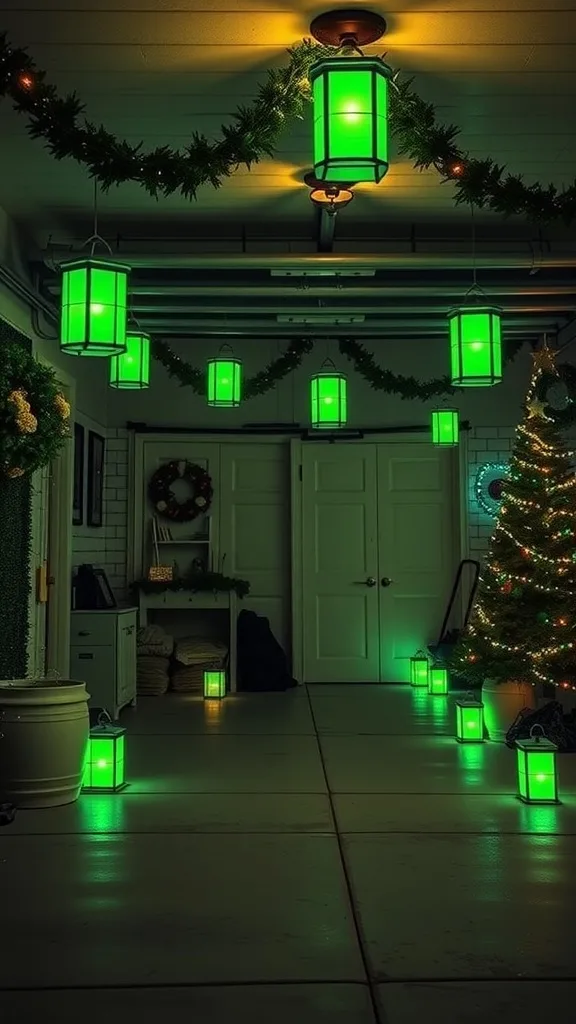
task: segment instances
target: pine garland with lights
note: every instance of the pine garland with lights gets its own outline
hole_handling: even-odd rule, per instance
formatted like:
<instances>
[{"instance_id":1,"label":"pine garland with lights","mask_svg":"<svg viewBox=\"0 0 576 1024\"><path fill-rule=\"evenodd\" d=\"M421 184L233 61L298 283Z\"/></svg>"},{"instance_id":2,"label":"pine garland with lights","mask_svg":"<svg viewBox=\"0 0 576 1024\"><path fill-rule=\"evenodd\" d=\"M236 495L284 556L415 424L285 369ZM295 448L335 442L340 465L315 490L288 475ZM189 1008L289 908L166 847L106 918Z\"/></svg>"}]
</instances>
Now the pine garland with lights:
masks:
<instances>
[{"instance_id":1,"label":"pine garland with lights","mask_svg":"<svg viewBox=\"0 0 576 1024\"><path fill-rule=\"evenodd\" d=\"M569 451L554 420L547 416L544 403L536 397L542 376L554 372L554 357L546 346L534 355L534 367L525 407L524 419L518 427L497 521L481 577L478 593L470 621L454 652L452 665L457 673L478 684L484 680L529 682L533 685L552 684L565 688L576 688L576 477L573 466L574 453Z\"/></svg>"},{"instance_id":2,"label":"pine garland with lights","mask_svg":"<svg viewBox=\"0 0 576 1024\"><path fill-rule=\"evenodd\" d=\"M16 111L28 117L31 137L43 139L55 159L72 158L87 168L104 190L127 181L137 182L153 197L179 192L191 200L204 183L216 188L242 164L249 168L264 156L273 157L281 133L295 118L302 118L311 96L308 77L312 63L324 56L332 56L338 51L306 40L288 50L288 66L269 70L253 104L237 107L233 124L221 126L221 138L213 142L200 133L193 133L190 144L182 151L163 146L145 153L141 143L135 146L83 118L84 106L75 93L61 98L25 49L13 48L4 33L0 34L0 97L9 96ZM534 222L547 223L560 220L569 226L576 217L576 182L560 192L554 185L525 184L521 175L514 175L490 158L474 159L457 145L460 128L438 123L435 106L423 100L413 88L413 79L401 80L397 70L391 81L389 123L400 155L407 156L418 170L436 168L444 182L455 184L455 203L490 209L503 216L521 215Z\"/></svg>"}]
</instances>

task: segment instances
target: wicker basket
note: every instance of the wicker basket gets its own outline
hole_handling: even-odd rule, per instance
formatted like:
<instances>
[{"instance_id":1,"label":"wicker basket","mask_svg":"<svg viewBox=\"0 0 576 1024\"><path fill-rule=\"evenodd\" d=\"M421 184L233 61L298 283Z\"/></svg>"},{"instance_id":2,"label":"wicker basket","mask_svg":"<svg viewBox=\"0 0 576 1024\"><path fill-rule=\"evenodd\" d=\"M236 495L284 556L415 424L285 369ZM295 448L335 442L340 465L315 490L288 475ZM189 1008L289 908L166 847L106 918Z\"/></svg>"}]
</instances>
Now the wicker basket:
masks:
<instances>
[{"instance_id":1,"label":"wicker basket","mask_svg":"<svg viewBox=\"0 0 576 1024\"><path fill-rule=\"evenodd\" d=\"M179 668L171 675L171 687L174 692L181 693L203 693L204 683L204 672L222 670L224 667L224 662L220 659Z\"/></svg>"}]
</instances>

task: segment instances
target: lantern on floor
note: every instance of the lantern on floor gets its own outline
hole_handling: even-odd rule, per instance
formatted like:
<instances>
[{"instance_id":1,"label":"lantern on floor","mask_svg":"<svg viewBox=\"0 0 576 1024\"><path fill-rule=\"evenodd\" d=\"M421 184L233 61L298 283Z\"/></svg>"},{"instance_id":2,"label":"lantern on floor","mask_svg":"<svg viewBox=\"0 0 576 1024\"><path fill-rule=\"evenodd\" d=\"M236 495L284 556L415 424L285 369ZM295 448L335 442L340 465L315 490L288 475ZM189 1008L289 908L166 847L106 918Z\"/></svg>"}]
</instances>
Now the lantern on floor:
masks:
<instances>
[{"instance_id":1,"label":"lantern on floor","mask_svg":"<svg viewBox=\"0 0 576 1024\"><path fill-rule=\"evenodd\" d=\"M204 699L223 699L226 695L226 674L225 670L204 670Z\"/></svg>"},{"instance_id":2,"label":"lantern on floor","mask_svg":"<svg viewBox=\"0 0 576 1024\"><path fill-rule=\"evenodd\" d=\"M347 380L345 375L336 371L335 367L331 360L326 360L319 373L312 376L310 380L311 414L311 427L318 429L338 429L344 427L347 421Z\"/></svg>"},{"instance_id":3,"label":"lantern on floor","mask_svg":"<svg viewBox=\"0 0 576 1024\"><path fill-rule=\"evenodd\" d=\"M113 793L122 790L125 786L125 729L115 725L111 721L106 712L99 716L98 723L90 729L87 754L84 772L83 789L89 791L108 792Z\"/></svg>"},{"instance_id":4,"label":"lantern on floor","mask_svg":"<svg viewBox=\"0 0 576 1024\"><path fill-rule=\"evenodd\" d=\"M131 332L126 334L126 351L117 356L112 357L110 361L110 376L109 383L112 388L130 390L144 389L149 387L150 369L150 336L141 332Z\"/></svg>"},{"instance_id":5,"label":"lantern on floor","mask_svg":"<svg viewBox=\"0 0 576 1024\"><path fill-rule=\"evenodd\" d=\"M430 695L446 695L448 692L448 673L447 669L439 665L432 665L429 670L428 691Z\"/></svg>"},{"instance_id":6,"label":"lantern on floor","mask_svg":"<svg viewBox=\"0 0 576 1024\"><path fill-rule=\"evenodd\" d=\"M456 740L461 743L478 743L484 742L484 705L482 701L476 699L472 693L456 702Z\"/></svg>"},{"instance_id":7,"label":"lantern on floor","mask_svg":"<svg viewBox=\"0 0 576 1024\"><path fill-rule=\"evenodd\" d=\"M427 687L429 680L429 659L427 653L420 649L415 655L410 658L410 682L413 687Z\"/></svg>"},{"instance_id":8,"label":"lantern on floor","mask_svg":"<svg viewBox=\"0 0 576 1024\"><path fill-rule=\"evenodd\" d=\"M431 424L432 442L435 446L446 447L457 447L459 443L459 415L458 411L446 408L442 408L433 411L431 415Z\"/></svg>"},{"instance_id":9,"label":"lantern on floor","mask_svg":"<svg viewBox=\"0 0 576 1024\"><path fill-rule=\"evenodd\" d=\"M530 738L516 741L517 753L518 797L525 803L542 804L554 804L559 802L556 758L558 747L547 738L541 725L536 724L530 729Z\"/></svg>"},{"instance_id":10,"label":"lantern on floor","mask_svg":"<svg viewBox=\"0 0 576 1024\"><path fill-rule=\"evenodd\" d=\"M207 366L207 401L209 406L216 407L239 407L241 400L242 374L242 364L240 360L234 357L231 347L226 345L221 347L219 354L216 358L209 360Z\"/></svg>"},{"instance_id":11,"label":"lantern on floor","mask_svg":"<svg viewBox=\"0 0 576 1024\"><path fill-rule=\"evenodd\" d=\"M451 381L453 386L462 387L492 386L502 381L502 370L501 311L495 307L470 305L452 310L448 315L450 331L451 367Z\"/></svg>"},{"instance_id":12,"label":"lantern on floor","mask_svg":"<svg viewBox=\"0 0 576 1024\"><path fill-rule=\"evenodd\" d=\"M127 310L127 285L130 268L115 262L86 258L66 263L62 267L62 288L60 342L61 350L67 354L85 356L114 356L126 351Z\"/></svg>"}]
</instances>

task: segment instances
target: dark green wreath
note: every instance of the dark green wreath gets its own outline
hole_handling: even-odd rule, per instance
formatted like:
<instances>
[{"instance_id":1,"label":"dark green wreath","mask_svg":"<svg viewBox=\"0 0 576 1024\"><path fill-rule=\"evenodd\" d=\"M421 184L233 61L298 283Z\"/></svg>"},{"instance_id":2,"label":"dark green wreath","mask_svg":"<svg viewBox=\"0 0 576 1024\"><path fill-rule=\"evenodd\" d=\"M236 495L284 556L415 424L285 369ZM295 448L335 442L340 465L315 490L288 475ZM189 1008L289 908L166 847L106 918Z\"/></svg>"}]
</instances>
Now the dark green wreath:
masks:
<instances>
[{"instance_id":1,"label":"dark green wreath","mask_svg":"<svg viewBox=\"0 0 576 1024\"><path fill-rule=\"evenodd\" d=\"M232 125L222 126L220 139L214 142L196 132L184 152L163 146L146 153L141 144L134 146L82 118L85 107L74 94L61 98L25 50L11 47L4 32L0 37L0 96L9 95L16 111L28 116L30 136L43 139L55 159L72 158L87 168L104 189L129 181L137 182L153 196L180 191L186 198L194 198L200 185L209 184L216 188L241 165L251 166L265 155L273 157L279 137L292 120L302 116L311 97L308 76L313 62L324 56L332 56L337 51L305 41L288 50L289 60L285 68L269 70L253 104L237 108ZM390 128L400 155L407 156L418 170L434 166L445 180L456 184L455 202L490 209L505 216L522 215L532 221L548 223L559 219L570 225L576 217L576 182L561 192L554 185L525 185L522 176L510 174L490 158L474 159L456 145L459 127L438 123L434 105L423 100L412 88L413 79L400 81L398 72L394 73L390 95Z\"/></svg>"},{"instance_id":2,"label":"dark green wreath","mask_svg":"<svg viewBox=\"0 0 576 1024\"><path fill-rule=\"evenodd\" d=\"M557 365L555 373L545 373L541 374L535 388L535 396L537 400L547 403L544 412L562 429L567 429L576 423L576 367L567 363ZM547 396L551 387L558 384L558 381L565 385L568 401L565 409L559 409L548 403Z\"/></svg>"},{"instance_id":3,"label":"dark green wreath","mask_svg":"<svg viewBox=\"0 0 576 1024\"><path fill-rule=\"evenodd\" d=\"M159 516L175 522L190 522L209 510L213 496L212 480L206 470L196 464L185 461L174 460L161 466L152 476L149 483L148 496ZM178 501L171 487L177 479L183 479L188 483L192 491L192 496L184 501Z\"/></svg>"},{"instance_id":4,"label":"dark green wreath","mask_svg":"<svg viewBox=\"0 0 576 1024\"><path fill-rule=\"evenodd\" d=\"M65 399L53 370L39 362L20 344L4 338L1 342L0 369L0 474L13 478L33 472L52 461L60 452L69 434L70 407Z\"/></svg>"}]
</instances>

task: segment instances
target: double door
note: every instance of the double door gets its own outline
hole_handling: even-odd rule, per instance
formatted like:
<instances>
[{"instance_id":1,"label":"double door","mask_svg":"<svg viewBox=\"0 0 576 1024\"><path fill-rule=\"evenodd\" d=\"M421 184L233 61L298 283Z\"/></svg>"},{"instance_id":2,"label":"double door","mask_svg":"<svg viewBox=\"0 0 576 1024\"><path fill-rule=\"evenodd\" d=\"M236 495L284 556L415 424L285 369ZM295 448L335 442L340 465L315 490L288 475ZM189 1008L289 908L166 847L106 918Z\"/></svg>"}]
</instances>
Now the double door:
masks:
<instances>
[{"instance_id":1,"label":"double door","mask_svg":"<svg viewBox=\"0 0 576 1024\"><path fill-rule=\"evenodd\" d=\"M302 628L303 677L306 682L406 682L409 677L409 658L418 648L436 640L459 557L458 462L454 452L435 449L427 442L345 442L336 444L306 443L302 446L301 480Z\"/></svg>"}]
</instances>

